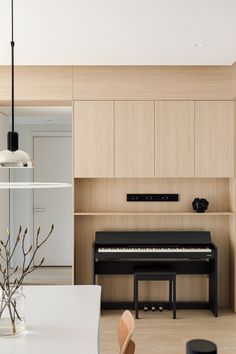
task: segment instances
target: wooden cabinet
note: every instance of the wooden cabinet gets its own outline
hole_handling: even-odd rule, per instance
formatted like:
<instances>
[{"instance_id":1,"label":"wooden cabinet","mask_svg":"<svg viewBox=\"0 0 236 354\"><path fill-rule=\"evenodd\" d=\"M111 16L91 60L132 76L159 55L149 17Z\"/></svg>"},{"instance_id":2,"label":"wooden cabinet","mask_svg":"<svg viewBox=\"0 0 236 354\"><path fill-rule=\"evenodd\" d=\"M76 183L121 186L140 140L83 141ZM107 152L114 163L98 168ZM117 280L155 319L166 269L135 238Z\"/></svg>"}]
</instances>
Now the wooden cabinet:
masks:
<instances>
[{"instance_id":1,"label":"wooden cabinet","mask_svg":"<svg viewBox=\"0 0 236 354\"><path fill-rule=\"evenodd\" d=\"M116 101L115 104L115 177L154 177L154 101Z\"/></svg>"},{"instance_id":2,"label":"wooden cabinet","mask_svg":"<svg viewBox=\"0 0 236 354\"><path fill-rule=\"evenodd\" d=\"M15 97L17 101L24 101L28 102L34 101L33 105L42 105L42 102L49 102L50 106L54 101L59 103L59 105L71 105L72 95L72 67L66 66L17 66L15 69ZM1 67L0 74L0 100L6 101L11 99L11 82L10 78L11 72L11 68L7 66L5 67Z\"/></svg>"},{"instance_id":3,"label":"wooden cabinet","mask_svg":"<svg viewBox=\"0 0 236 354\"><path fill-rule=\"evenodd\" d=\"M155 104L155 177L194 177L194 101L156 101Z\"/></svg>"},{"instance_id":4,"label":"wooden cabinet","mask_svg":"<svg viewBox=\"0 0 236 354\"><path fill-rule=\"evenodd\" d=\"M79 101L74 103L74 177L114 177L114 113L113 108L115 104L111 101Z\"/></svg>"},{"instance_id":5,"label":"wooden cabinet","mask_svg":"<svg viewBox=\"0 0 236 354\"><path fill-rule=\"evenodd\" d=\"M114 101L75 101L74 106L74 169L75 177L188 177L234 177L234 101Z\"/></svg>"},{"instance_id":6,"label":"wooden cabinet","mask_svg":"<svg viewBox=\"0 0 236 354\"><path fill-rule=\"evenodd\" d=\"M233 101L197 101L195 104L195 177L234 177L234 105Z\"/></svg>"}]
</instances>

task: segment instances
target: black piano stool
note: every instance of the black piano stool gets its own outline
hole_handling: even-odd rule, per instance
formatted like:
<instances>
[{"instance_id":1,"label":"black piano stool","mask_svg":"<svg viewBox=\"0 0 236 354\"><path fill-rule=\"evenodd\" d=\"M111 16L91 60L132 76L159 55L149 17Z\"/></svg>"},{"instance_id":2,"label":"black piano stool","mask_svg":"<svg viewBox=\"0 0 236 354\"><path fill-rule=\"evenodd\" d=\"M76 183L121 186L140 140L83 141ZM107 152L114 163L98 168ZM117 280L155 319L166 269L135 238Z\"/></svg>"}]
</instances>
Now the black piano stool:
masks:
<instances>
[{"instance_id":1,"label":"black piano stool","mask_svg":"<svg viewBox=\"0 0 236 354\"><path fill-rule=\"evenodd\" d=\"M201 339L194 339L189 341L188 341L186 345L186 354L217 354L217 348L216 344L210 341Z\"/></svg>"},{"instance_id":2,"label":"black piano stool","mask_svg":"<svg viewBox=\"0 0 236 354\"><path fill-rule=\"evenodd\" d=\"M168 281L169 283L169 309L173 311L173 319L176 319L176 273L172 271L166 270L152 270L148 271L147 269L143 269L143 271L139 269L140 270L134 271L134 300L135 316L137 320L139 317L139 309L138 290L139 286L138 282L141 281Z\"/></svg>"}]
</instances>

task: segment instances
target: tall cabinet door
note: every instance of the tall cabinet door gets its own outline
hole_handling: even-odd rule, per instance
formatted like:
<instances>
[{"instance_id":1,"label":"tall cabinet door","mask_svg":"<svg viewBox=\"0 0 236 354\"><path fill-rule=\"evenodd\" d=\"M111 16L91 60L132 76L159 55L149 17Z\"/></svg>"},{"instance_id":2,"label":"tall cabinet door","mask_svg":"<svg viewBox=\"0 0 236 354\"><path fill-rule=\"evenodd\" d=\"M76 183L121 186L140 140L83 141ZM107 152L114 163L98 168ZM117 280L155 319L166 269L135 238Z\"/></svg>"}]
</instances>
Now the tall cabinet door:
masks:
<instances>
[{"instance_id":1,"label":"tall cabinet door","mask_svg":"<svg viewBox=\"0 0 236 354\"><path fill-rule=\"evenodd\" d=\"M114 113L113 108L115 104L111 101L78 101L74 103L74 173L75 177L114 177Z\"/></svg>"},{"instance_id":2,"label":"tall cabinet door","mask_svg":"<svg viewBox=\"0 0 236 354\"><path fill-rule=\"evenodd\" d=\"M234 105L233 101L197 101L195 104L195 175L198 177L234 177Z\"/></svg>"},{"instance_id":3,"label":"tall cabinet door","mask_svg":"<svg viewBox=\"0 0 236 354\"><path fill-rule=\"evenodd\" d=\"M156 101L155 104L155 177L194 177L194 101Z\"/></svg>"},{"instance_id":4,"label":"tall cabinet door","mask_svg":"<svg viewBox=\"0 0 236 354\"><path fill-rule=\"evenodd\" d=\"M115 104L115 177L154 177L154 101L117 101Z\"/></svg>"}]
</instances>

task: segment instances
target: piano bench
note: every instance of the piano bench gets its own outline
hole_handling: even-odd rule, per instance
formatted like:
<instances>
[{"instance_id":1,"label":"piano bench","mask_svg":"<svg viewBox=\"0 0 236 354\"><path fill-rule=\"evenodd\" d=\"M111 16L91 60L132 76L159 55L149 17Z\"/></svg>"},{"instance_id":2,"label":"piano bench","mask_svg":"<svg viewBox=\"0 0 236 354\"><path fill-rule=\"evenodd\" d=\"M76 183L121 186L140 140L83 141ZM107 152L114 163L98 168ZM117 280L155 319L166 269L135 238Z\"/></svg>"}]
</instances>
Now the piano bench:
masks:
<instances>
[{"instance_id":1,"label":"piano bench","mask_svg":"<svg viewBox=\"0 0 236 354\"><path fill-rule=\"evenodd\" d=\"M139 309L138 290L139 286L138 282L141 281L168 281L169 283L169 309L173 308L172 309L173 315L173 319L176 319L176 273L172 271L154 270L150 271L146 270L141 271L140 270L136 271L134 271L134 300L135 316L137 320L139 317Z\"/></svg>"}]
</instances>

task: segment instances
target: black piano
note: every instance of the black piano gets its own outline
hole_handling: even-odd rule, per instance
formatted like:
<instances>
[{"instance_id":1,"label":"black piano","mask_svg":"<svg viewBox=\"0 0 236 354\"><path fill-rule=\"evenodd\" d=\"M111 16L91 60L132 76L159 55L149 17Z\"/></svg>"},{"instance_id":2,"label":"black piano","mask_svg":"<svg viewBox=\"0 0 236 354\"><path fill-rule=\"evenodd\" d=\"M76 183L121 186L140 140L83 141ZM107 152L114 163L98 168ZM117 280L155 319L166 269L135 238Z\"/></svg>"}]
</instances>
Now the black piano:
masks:
<instances>
[{"instance_id":1,"label":"black piano","mask_svg":"<svg viewBox=\"0 0 236 354\"><path fill-rule=\"evenodd\" d=\"M146 267L156 269L161 269L167 266L178 274L183 274L187 275L191 274L208 275L209 279L209 295L208 302L177 302L177 308L210 308L216 317L218 311L217 294L217 248L211 240L210 232L206 231L121 231L117 232L109 231L104 232L100 231L96 232L95 239L93 246L93 283L96 284L96 275L101 274L133 274L135 269ZM113 308L132 307L132 303L126 303L122 302L118 303L112 302L102 304L102 308ZM151 304L146 302L139 306L147 306ZM154 304L158 307L158 302Z\"/></svg>"}]
</instances>

